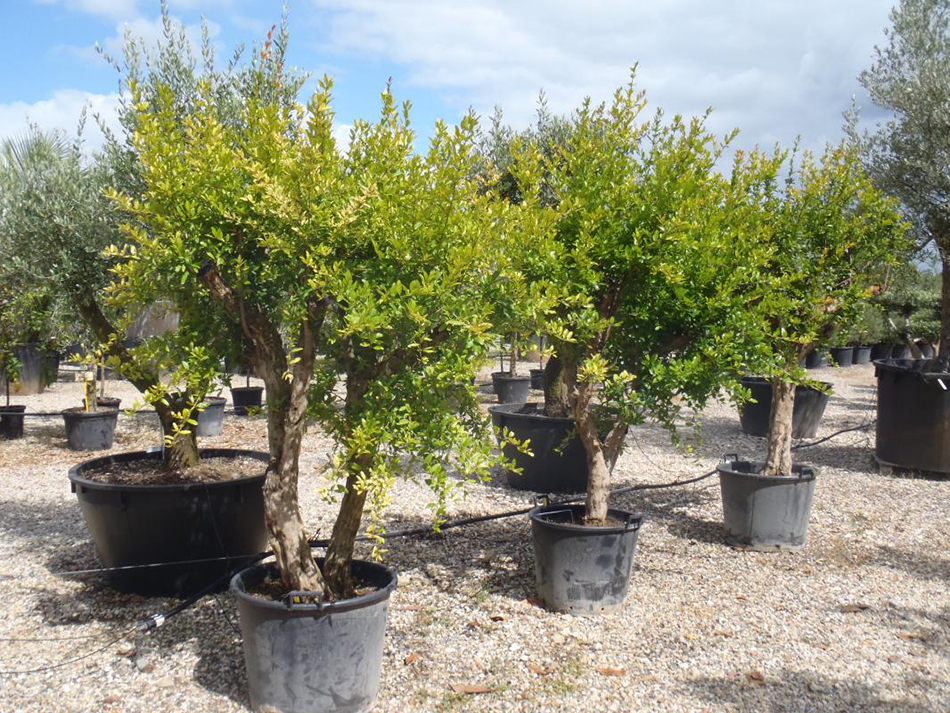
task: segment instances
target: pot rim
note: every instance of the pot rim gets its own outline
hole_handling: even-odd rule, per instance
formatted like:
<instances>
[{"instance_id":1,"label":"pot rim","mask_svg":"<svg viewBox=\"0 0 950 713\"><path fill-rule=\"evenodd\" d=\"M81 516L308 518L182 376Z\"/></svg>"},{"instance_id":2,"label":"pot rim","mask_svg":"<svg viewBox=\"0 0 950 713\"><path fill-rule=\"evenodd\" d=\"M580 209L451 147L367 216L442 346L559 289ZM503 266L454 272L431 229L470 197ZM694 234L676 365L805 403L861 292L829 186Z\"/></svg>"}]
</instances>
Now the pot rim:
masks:
<instances>
[{"instance_id":1,"label":"pot rim","mask_svg":"<svg viewBox=\"0 0 950 713\"><path fill-rule=\"evenodd\" d=\"M744 376L740 378L740 383L745 382L753 384L759 384L770 383L766 377L760 376ZM796 388L803 388L815 391L821 391L807 384L796 384ZM831 390L833 386L832 382L820 381L815 382Z\"/></svg>"},{"instance_id":2,"label":"pot rim","mask_svg":"<svg viewBox=\"0 0 950 713\"><path fill-rule=\"evenodd\" d=\"M119 412L119 408L107 407L101 407L96 411L85 411L83 406L71 407L60 412L64 418L90 419L99 418L108 418L117 417Z\"/></svg>"},{"instance_id":3,"label":"pot rim","mask_svg":"<svg viewBox=\"0 0 950 713\"><path fill-rule=\"evenodd\" d=\"M74 465L68 470L68 479L72 484L90 490L147 492L183 492L194 489L224 488L266 479L266 474L209 483L148 484L131 484L103 483L86 478L82 474L83 470L110 462L119 463L141 460L161 460L161 449L151 451L131 451L93 458ZM269 461L269 452L228 448L199 448L199 457L229 457L233 458L246 457L265 462Z\"/></svg>"},{"instance_id":4,"label":"pot rim","mask_svg":"<svg viewBox=\"0 0 950 713\"><path fill-rule=\"evenodd\" d=\"M15 415L22 414L26 411L27 405L16 405L12 404L8 406L0 406L0 414Z\"/></svg>"},{"instance_id":5,"label":"pot rim","mask_svg":"<svg viewBox=\"0 0 950 713\"><path fill-rule=\"evenodd\" d=\"M228 387L232 391L249 391L256 390L263 391L265 387L261 386L247 386L243 387Z\"/></svg>"},{"instance_id":6,"label":"pot rim","mask_svg":"<svg viewBox=\"0 0 950 713\"><path fill-rule=\"evenodd\" d=\"M552 426L561 425L567 425L573 427L575 423L575 419L571 417L551 417L538 412L530 413L522 413L517 410L527 407L531 407L544 406L533 402L522 403L496 404L488 407L490 413L496 412L505 416L548 424Z\"/></svg>"},{"instance_id":7,"label":"pot rim","mask_svg":"<svg viewBox=\"0 0 950 713\"><path fill-rule=\"evenodd\" d=\"M911 359L902 359L888 358L873 360L873 364L877 374L882 371L886 371L898 373L916 374L922 379L927 380L950 379L950 372L938 371L930 371L925 368L914 368L918 365L925 367L932 365L938 360L935 356L934 358Z\"/></svg>"},{"instance_id":8,"label":"pot rim","mask_svg":"<svg viewBox=\"0 0 950 713\"><path fill-rule=\"evenodd\" d=\"M639 530L642 525L644 517L642 513L613 508L608 508L608 517L627 520L623 525L582 525L571 523L553 522L543 518L543 515L566 511L576 512L580 510L582 514L585 506L581 504L563 504L553 503L546 505L539 505L532 509L528 514L531 521L549 529L559 530L576 534L597 535L622 534L628 532Z\"/></svg>"},{"instance_id":9,"label":"pot rim","mask_svg":"<svg viewBox=\"0 0 950 713\"><path fill-rule=\"evenodd\" d=\"M229 590L234 596L257 608L283 612L292 615L300 613L309 614L326 615L367 608L389 599L398 582L398 576L394 570L381 564L369 561L354 559L351 564L369 568L387 576L389 580L384 586L362 595L334 602L324 602L301 604L289 604L250 595L243 588L243 575L253 570L267 570L273 573L279 571L275 562L255 564L239 571L230 579ZM325 558L315 558L319 567Z\"/></svg>"},{"instance_id":10,"label":"pot rim","mask_svg":"<svg viewBox=\"0 0 950 713\"><path fill-rule=\"evenodd\" d=\"M497 381L531 381L531 375L526 376L518 375L512 376L506 373L506 374L495 376L493 373L493 379Z\"/></svg>"},{"instance_id":11,"label":"pot rim","mask_svg":"<svg viewBox=\"0 0 950 713\"><path fill-rule=\"evenodd\" d=\"M764 465L764 461L734 460L724 460L717 465L717 471L719 475L726 475L760 481L779 483L799 483L817 479L820 469L804 464L792 464L793 475L766 475L759 472L750 472L735 470L732 466L739 464L747 464L754 467L758 466L759 471ZM797 471L798 475L793 474Z\"/></svg>"}]
</instances>

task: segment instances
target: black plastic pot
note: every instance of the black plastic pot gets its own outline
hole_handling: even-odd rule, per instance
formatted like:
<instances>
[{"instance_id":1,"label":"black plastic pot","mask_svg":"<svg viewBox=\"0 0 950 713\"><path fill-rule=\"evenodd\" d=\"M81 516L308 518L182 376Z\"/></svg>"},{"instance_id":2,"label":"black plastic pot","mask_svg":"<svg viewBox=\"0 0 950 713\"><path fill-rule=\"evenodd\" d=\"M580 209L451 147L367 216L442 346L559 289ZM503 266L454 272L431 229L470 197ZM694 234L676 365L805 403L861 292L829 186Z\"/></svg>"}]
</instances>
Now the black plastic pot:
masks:
<instances>
[{"instance_id":1,"label":"black plastic pot","mask_svg":"<svg viewBox=\"0 0 950 713\"><path fill-rule=\"evenodd\" d=\"M197 437L209 437L219 435L222 429L223 424L226 399L222 397L206 397L204 400L208 406L196 416L197 424L195 431Z\"/></svg>"},{"instance_id":2,"label":"black plastic pot","mask_svg":"<svg viewBox=\"0 0 950 713\"><path fill-rule=\"evenodd\" d=\"M773 389L771 383L760 377L744 377L741 384L750 390L755 403L750 401L742 405L739 410L741 427L744 433L761 437L767 436ZM795 392L795 400L793 412L793 427L792 436L797 439L814 437L817 432L820 422L829 400L829 395L809 386L797 385ZM831 384L826 382L819 382L830 389Z\"/></svg>"},{"instance_id":3,"label":"black plastic pot","mask_svg":"<svg viewBox=\"0 0 950 713\"><path fill-rule=\"evenodd\" d=\"M84 473L107 463L125 463L145 459L161 460L161 452L138 451L89 460L70 469L69 478L103 567L123 567L133 565L159 565L135 569L112 571L106 576L116 589L151 596L183 596L201 589L235 568L252 561L252 557L267 548L268 537L264 519L263 491L264 475L221 482L166 485L132 485L99 483L84 477ZM247 457L267 463L268 453L230 449L201 449L201 457ZM191 564L164 564L196 560Z\"/></svg>"},{"instance_id":4,"label":"black plastic pot","mask_svg":"<svg viewBox=\"0 0 950 713\"><path fill-rule=\"evenodd\" d=\"M494 381L496 393L500 404L525 404L529 395L531 386L531 376L506 376L498 376Z\"/></svg>"},{"instance_id":5,"label":"black plastic pot","mask_svg":"<svg viewBox=\"0 0 950 713\"><path fill-rule=\"evenodd\" d=\"M932 371L936 366L935 360L882 360L874 362L878 382L877 393L876 457L884 465L928 472L950 474L950 390L950 374Z\"/></svg>"},{"instance_id":6,"label":"black plastic pot","mask_svg":"<svg viewBox=\"0 0 950 713\"><path fill-rule=\"evenodd\" d=\"M529 440L529 447L533 455L523 453L511 445L504 445L504 455L515 462L522 472L507 471L507 482L512 488L546 493L583 492L587 489L588 469L586 454L582 443L576 432L574 418L555 418L544 416L538 404L504 404L489 408L495 427L509 429L519 441Z\"/></svg>"},{"instance_id":7,"label":"black plastic pot","mask_svg":"<svg viewBox=\"0 0 950 713\"><path fill-rule=\"evenodd\" d=\"M532 526L538 594L548 608L557 611L578 614L595 614L613 610L621 605L627 593L642 515L614 509L608 510L608 518L619 521L618 525L593 526L583 525L584 505L548 505L534 508L529 514Z\"/></svg>"},{"instance_id":8,"label":"black plastic pot","mask_svg":"<svg viewBox=\"0 0 950 713\"><path fill-rule=\"evenodd\" d=\"M893 345L890 357L892 359L912 359L913 357L910 347L904 344Z\"/></svg>"},{"instance_id":9,"label":"black plastic pot","mask_svg":"<svg viewBox=\"0 0 950 713\"><path fill-rule=\"evenodd\" d=\"M374 590L366 594L337 602L295 603L290 595L281 602L251 595L247 591L268 576L277 577L276 564L255 565L237 574L231 581L231 592L237 597L251 704L255 711L280 711L284 713L346 713L369 710L378 693L390 594L397 585L397 574L379 564L354 560L351 565L354 576Z\"/></svg>"},{"instance_id":10,"label":"black plastic pot","mask_svg":"<svg viewBox=\"0 0 950 713\"><path fill-rule=\"evenodd\" d=\"M63 410L62 414L64 418L66 435L70 447L74 450L106 450L113 446L118 414L116 409L103 409L96 411L86 411L81 407Z\"/></svg>"},{"instance_id":11,"label":"black plastic pot","mask_svg":"<svg viewBox=\"0 0 950 713\"><path fill-rule=\"evenodd\" d=\"M234 406L234 411L236 415L247 415L248 409L254 408L259 409L262 405L263 387L251 386L253 387L233 387L230 389Z\"/></svg>"},{"instance_id":12,"label":"black plastic pot","mask_svg":"<svg viewBox=\"0 0 950 713\"><path fill-rule=\"evenodd\" d=\"M854 346L853 364L858 365L871 363L872 346Z\"/></svg>"},{"instance_id":13,"label":"black plastic pot","mask_svg":"<svg viewBox=\"0 0 950 713\"><path fill-rule=\"evenodd\" d=\"M892 352L894 348L893 344L879 343L871 346L871 360L873 361L890 358Z\"/></svg>"},{"instance_id":14,"label":"black plastic pot","mask_svg":"<svg viewBox=\"0 0 950 713\"><path fill-rule=\"evenodd\" d=\"M807 528L813 497L817 471L809 466L793 465L791 476L760 475L763 463L728 459L718 466L724 521L729 543L758 551L797 550L804 546L807 536Z\"/></svg>"},{"instance_id":15,"label":"black plastic pot","mask_svg":"<svg viewBox=\"0 0 950 713\"><path fill-rule=\"evenodd\" d=\"M814 350L805 357L804 363L805 369L812 369L819 368L825 365L825 357L824 353L817 350Z\"/></svg>"},{"instance_id":16,"label":"black plastic pot","mask_svg":"<svg viewBox=\"0 0 950 713\"><path fill-rule=\"evenodd\" d=\"M9 406L0 406L0 438L11 440L23 437L24 429L24 417L26 405L11 405Z\"/></svg>"},{"instance_id":17,"label":"black plastic pot","mask_svg":"<svg viewBox=\"0 0 950 713\"><path fill-rule=\"evenodd\" d=\"M854 347L850 346L845 347L833 347L829 350L831 359L833 363L840 367L847 367L852 366L854 354Z\"/></svg>"},{"instance_id":18,"label":"black plastic pot","mask_svg":"<svg viewBox=\"0 0 950 713\"><path fill-rule=\"evenodd\" d=\"M543 390L544 386L544 369L539 368L530 370L531 382L531 389Z\"/></svg>"},{"instance_id":19,"label":"black plastic pot","mask_svg":"<svg viewBox=\"0 0 950 713\"><path fill-rule=\"evenodd\" d=\"M923 358L928 359L933 359L936 355L934 345L928 342L921 341L916 343L917 347L920 349Z\"/></svg>"}]
</instances>

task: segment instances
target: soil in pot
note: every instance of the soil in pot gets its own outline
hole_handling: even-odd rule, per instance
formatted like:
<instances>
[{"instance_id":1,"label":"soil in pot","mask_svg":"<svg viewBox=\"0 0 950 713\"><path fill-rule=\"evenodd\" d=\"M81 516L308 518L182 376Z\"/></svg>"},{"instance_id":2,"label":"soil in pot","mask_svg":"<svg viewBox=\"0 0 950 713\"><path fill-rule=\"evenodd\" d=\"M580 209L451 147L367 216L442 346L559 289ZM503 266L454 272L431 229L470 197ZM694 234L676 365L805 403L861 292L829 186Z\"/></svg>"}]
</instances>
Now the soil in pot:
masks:
<instances>
[{"instance_id":1,"label":"soil in pot","mask_svg":"<svg viewBox=\"0 0 950 713\"><path fill-rule=\"evenodd\" d=\"M834 364L840 367L848 367L852 365L854 356L854 348L849 346L847 347L834 347L829 350L831 359Z\"/></svg>"},{"instance_id":2,"label":"soil in pot","mask_svg":"<svg viewBox=\"0 0 950 713\"><path fill-rule=\"evenodd\" d=\"M112 397L96 396L96 402L97 408L113 409L118 410L121 404L121 399L117 397ZM83 399L82 408L85 409L85 403Z\"/></svg>"},{"instance_id":3,"label":"soil in pot","mask_svg":"<svg viewBox=\"0 0 950 713\"><path fill-rule=\"evenodd\" d=\"M208 397L204 399L208 406L196 416L197 424L195 432L197 437L210 437L219 435L221 432L225 415L225 411L226 399L222 397Z\"/></svg>"},{"instance_id":4,"label":"soil in pot","mask_svg":"<svg viewBox=\"0 0 950 713\"><path fill-rule=\"evenodd\" d=\"M0 406L0 438L9 440L22 438L24 433L24 420L26 405L11 405L9 406Z\"/></svg>"},{"instance_id":5,"label":"soil in pot","mask_svg":"<svg viewBox=\"0 0 950 713\"><path fill-rule=\"evenodd\" d=\"M882 360L874 362L877 380L876 458L884 465L933 473L950 474L950 390L950 374L932 371L937 367L935 360Z\"/></svg>"},{"instance_id":6,"label":"soil in pot","mask_svg":"<svg viewBox=\"0 0 950 713\"><path fill-rule=\"evenodd\" d=\"M791 476L779 476L761 475L763 463L737 460L720 463L719 471L724 523L729 544L759 551L797 550L805 545L817 471L807 466L793 465Z\"/></svg>"},{"instance_id":7,"label":"soil in pot","mask_svg":"<svg viewBox=\"0 0 950 713\"><path fill-rule=\"evenodd\" d=\"M112 587L148 596L185 596L204 588L239 567L249 565L259 553L267 549L268 537L264 518L263 487L268 453L227 449L201 449L202 462L191 477L163 472L160 451L123 453L87 461L70 469L69 478L103 567L150 566L106 573Z\"/></svg>"},{"instance_id":8,"label":"soil in pot","mask_svg":"<svg viewBox=\"0 0 950 713\"><path fill-rule=\"evenodd\" d=\"M74 450L106 450L113 446L118 415L118 411L114 409L105 409L87 412L81 407L63 410L63 414L67 439L70 448Z\"/></svg>"},{"instance_id":9,"label":"soil in pot","mask_svg":"<svg viewBox=\"0 0 950 713\"><path fill-rule=\"evenodd\" d=\"M237 600L251 703L253 710L294 713L367 711L371 706L379 691L389 598L397 582L395 573L379 564L354 560L352 566L353 577L368 593L336 602L322 602L319 593L301 597L302 604L288 597L280 601L254 594L268 580L280 580L275 564L256 565L240 572L231 580L231 590Z\"/></svg>"},{"instance_id":10,"label":"soil in pot","mask_svg":"<svg viewBox=\"0 0 950 713\"><path fill-rule=\"evenodd\" d=\"M504 445L504 455L515 462L521 472L508 471L506 476L509 486L517 489L548 493L570 493L586 491L588 476L587 457L582 443L576 432L574 418L554 418L543 415L542 406L538 404L506 404L489 407L494 426L499 429L508 428L519 441L530 440L529 447L533 455L523 453L511 445Z\"/></svg>"},{"instance_id":11,"label":"soil in pot","mask_svg":"<svg viewBox=\"0 0 950 713\"><path fill-rule=\"evenodd\" d=\"M872 346L854 346L853 364L859 365L870 363L872 356Z\"/></svg>"},{"instance_id":12,"label":"soil in pot","mask_svg":"<svg viewBox=\"0 0 950 713\"><path fill-rule=\"evenodd\" d=\"M531 386L531 376L506 376L498 376L494 381L496 393L500 404L525 404L529 395Z\"/></svg>"},{"instance_id":13,"label":"soil in pot","mask_svg":"<svg viewBox=\"0 0 950 713\"><path fill-rule=\"evenodd\" d=\"M249 409L261 409L262 403L263 387L253 386L247 387L233 387L230 389L234 406L234 411L236 415L247 415Z\"/></svg>"},{"instance_id":14,"label":"soil in pot","mask_svg":"<svg viewBox=\"0 0 950 713\"><path fill-rule=\"evenodd\" d=\"M743 433L763 437L767 435L772 396L772 384L761 377L744 377L741 384L750 390L755 403L750 401L740 407L740 422ZM816 435L820 422L829 400L829 395L811 387L798 385L795 392L795 400L793 414L793 429L792 436L797 439L812 438ZM826 382L819 382L824 386L830 388L831 384Z\"/></svg>"},{"instance_id":15,"label":"soil in pot","mask_svg":"<svg viewBox=\"0 0 950 713\"><path fill-rule=\"evenodd\" d=\"M591 526L583 524L585 506L553 504L534 508L530 513L535 555L535 571L539 596L551 610L576 614L596 614L614 610L622 604L627 593L642 515L615 509L608 510L608 526Z\"/></svg>"}]
</instances>

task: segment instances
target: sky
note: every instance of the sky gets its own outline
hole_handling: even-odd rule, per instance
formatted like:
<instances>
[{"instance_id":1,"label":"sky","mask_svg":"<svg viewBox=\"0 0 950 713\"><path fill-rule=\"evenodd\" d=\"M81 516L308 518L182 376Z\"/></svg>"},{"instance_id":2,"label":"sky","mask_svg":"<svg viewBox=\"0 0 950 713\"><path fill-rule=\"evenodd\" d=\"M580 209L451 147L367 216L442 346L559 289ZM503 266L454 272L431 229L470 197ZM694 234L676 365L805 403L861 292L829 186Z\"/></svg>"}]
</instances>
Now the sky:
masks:
<instances>
[{"instance_id":1,"label":"sky","mask_svg":"<svg viewBox=\"0 0 950 713\"><path fill-rule=\"evenodd\" d=\"M867 121L880 119L856 76L871 64L875 44L882 44L893 0L488 0L466 2L443 0L289 0L290 63L315 75L330 74L335 80L334 103L341 138L355 118L373 119L378 114L379 94L391 76L396 99L412 101L414 126L424 142L437 118L453 124L471 107L487 121L495 106L501 106L509 123L522 128L532 122L540 89L545 91L550 109L558 113L574 110L586 96L601 102L627 81L632 64L639 63L637 82L653 108L662 107L667 114L697 115L712 107L708 128L720 135L738 127L737 147L791 145L799 136L803 147L816 150L841 138L842 115L855 95ZM161 32L159 0L0 0L0 21L5 40L0 46L0 139L23 132L29 123L74 132L83 105L114 127L119 75L94 49L97 42L106 52L119 55L124 27L151 43ZM169 0L171 14L197 40L205 16L219 60L226 61L238 43L260 43L271 25L281 19L281 0ZM87 128L87 145L93 149L102 141L97 128Z\"/></svg>"}]
</instances>

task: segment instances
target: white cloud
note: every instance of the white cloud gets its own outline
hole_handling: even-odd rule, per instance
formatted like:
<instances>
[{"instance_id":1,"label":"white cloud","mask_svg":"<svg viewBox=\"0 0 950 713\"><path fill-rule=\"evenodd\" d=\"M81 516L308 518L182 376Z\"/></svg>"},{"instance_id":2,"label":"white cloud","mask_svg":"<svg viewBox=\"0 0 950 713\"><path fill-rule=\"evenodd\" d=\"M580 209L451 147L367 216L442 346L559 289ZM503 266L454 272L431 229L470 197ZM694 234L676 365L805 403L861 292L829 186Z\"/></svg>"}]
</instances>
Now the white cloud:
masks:
<instances>
[{"instance_id":1,"label":"white cloud","mask_svg":"<svg viewBox=\"0 0 950 713\"><path fill-rule=\"evenodd\" d=\"M36 3L44 5L58 5L68 9L116 19L122 19L137 16L137 0L32 0Z\"/></svg>"},{"instance_id":2,"label":"white cloud","mask_svg":"<svg viewBox=\"0 0 950 713\"><path fill-rule=\"evenodd\" d=\"M484 115L500 103L510 121L523 126L532 120L538 91L543 88L553 111L569 111L588 94L596 100L608 99L615 88L626 81L630 66L639 61L638 85L647 90L650 103L671 113L698 114L713 106L710 128L720 134L739 126L741 145L781 143L788 145L801 133L805 147L816 147L840 137L841 113L860 90L855 76L870 63L873 44L881 42L892 0L787 0L764 3L748 0L710 3L706 0L668 0L661 2L530 0L515 3L496 0L467 4L421 0L313 0L328 23L329 49L346 54L369 55L402 64L407 72L396 81L434 89L459 113L471 105Z\"/></svg>"},{"instance_id":3,"label":"white cloud","mask_svg":"<svg viewBox=\"0 0 950 713\"><path fill-rule=\"evenodd\" d=\"M336 144L337 150L342 153L346 153L349 147L350 141L350 133L353 127L351 124L337 123L333 125L332 134Z\"/></svg>"},{"instance_id":4,"label":"white cloud","mask_svg":"<svg viewBox=\"0 0 950 713\"><path fill-rule=\"evenodd\" d=\"M32 122L44 130L61 130L70 138L75 137L82 108L87 107L87 119L84 131L85 147L90 152L101 147L104 137L92 115L97 114L112 131L118 133L119 129L117 114L119 99L118 94L97 94L74 89L55 90L50 98L32 103L18 102L0 104L0 140L24 133Z\"/></svg>"}]
</instances>

